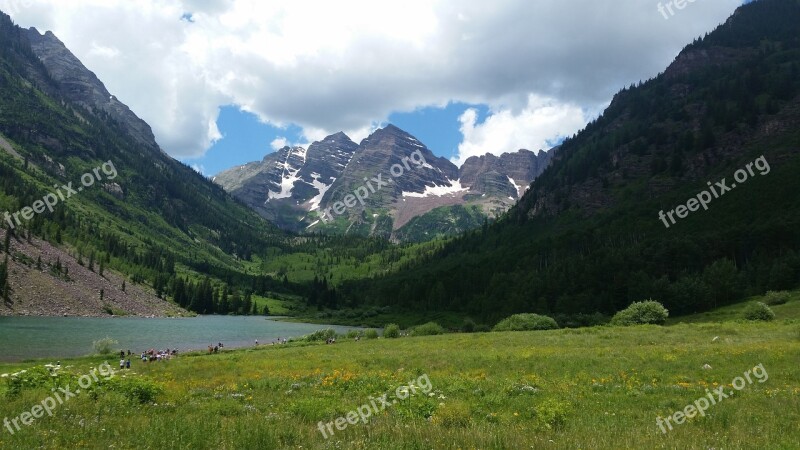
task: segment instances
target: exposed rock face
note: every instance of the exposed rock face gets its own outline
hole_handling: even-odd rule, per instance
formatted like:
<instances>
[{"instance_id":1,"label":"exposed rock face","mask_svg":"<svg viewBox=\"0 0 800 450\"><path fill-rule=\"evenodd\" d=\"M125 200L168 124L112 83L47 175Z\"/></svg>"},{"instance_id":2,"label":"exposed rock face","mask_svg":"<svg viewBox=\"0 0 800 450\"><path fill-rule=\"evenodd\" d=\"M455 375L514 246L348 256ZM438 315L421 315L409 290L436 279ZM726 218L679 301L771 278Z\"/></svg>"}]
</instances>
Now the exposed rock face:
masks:
<instances>
[{"instance_id":1,"label":"exposed rock face","mask_svg":"<svg viewBox=\"0 0 800 450\"><path fill-rule=\"evenodd\" d=\"M542 173L549 165L552 153L541 151L538 155L528 150L523 149L515 153L507 153L500 156L489 154L478 157L472 157L466 160L460 171L460 178L462 186L469 187L471 191L490 194L507 192L516 199L523 194L532 181Z\"/></svg>"},{"instance_id":2,"label":"exposed rock face","mask_svg":"<svg viewBox=\"0 0 800 450\"><path fill-rule=\"evenodd\" d=\"M298 147L287 147L268 155L261 161L230 169L215 176L214 181L265 217L283 228L295 231L303 230L309 224L304 220L308 212L318 210L323 196L330 187L341 175L358 146L343 133L338 133L310 145L308 150Z\"/></svg>"},{"instance_id":3,"label":"exposed rock face","mask_svg":"<svg viewBox=\"0 0 800 450\"><path fill-rule=\"evenodd\" d=\"M440 230L424 228L442 225L448 230L462 230L484 222L475 215L494 216L507 210L525 191L531 182L548 166L551 157L549 152L534 153L526 150L500 156L488 155L470 158L461 169L448 160L434 155L425 145L393 124L377 131L357 145L341 132L311 145L307 150L287 147L267 156L261 161L228 170L215 177L214 181L280 227L294 231L329 229L376 236L393 237L398 229L417 217L428 214L438 208L435 220L416 221L415 227L422 231L399 236L441 236ZM456 208L451 215L440 207L450 208L467 204L478 206L478 210ZM353 205L352 195L359 190L368 195ZM351 205L336 212L336 205L346 202L349 196Z\"/></svg>"},{"instance_id":4,"label":"exposed rock face","mask_svg":"<svg viewBox=\"0 0 800 450\"><path fill-rule=\"evenodd\" d=\"M81 106L92 112L99 110L107 114L121 125L126 132L138 143L155 150L159 149L149 125L138 117L126 106L109 93L102 82L76 58L52 32L48 31L43 35L35 28L30 28L27 32L27 37L34 53L44 65L52 78L59 86L59 93L65 98L73 103Z\"/></svg>"},{"instance_id":5,"label":"exposed rock face","mask_svg":"<svg viewBox=\"0 0 800 450\"><path fill-rule=\"evenodd\" d=\"M377 192L369 196L366 203L374 207L385 207L402 198L404 192L413 193L423 193L427 188L440 187L453 188L458 179L458 168L447 159L437 157L423 144L409 134L390 124L385 128L377 131L362 142L340 179L329 191L323 199L323 209L328 207L367 183L364 179L369 180L381 174L383 181L389 183Z\"/></svg>"},{"instance_id":6,"label":"exposed rock face","mask_svg":"<svg viewBox=\"0 0 800 450\"><path fill-rule=\"evenodd\" d=\"M309 146L305 165L300 170L299 175L303 180L309 183L315 178L328 185L332 184L342 173L358 147L358 145L345 134L341 132L326 138L319 142L315 142ZM318 177L312 176L316 173Z\"/></svg>"}]
</instances>

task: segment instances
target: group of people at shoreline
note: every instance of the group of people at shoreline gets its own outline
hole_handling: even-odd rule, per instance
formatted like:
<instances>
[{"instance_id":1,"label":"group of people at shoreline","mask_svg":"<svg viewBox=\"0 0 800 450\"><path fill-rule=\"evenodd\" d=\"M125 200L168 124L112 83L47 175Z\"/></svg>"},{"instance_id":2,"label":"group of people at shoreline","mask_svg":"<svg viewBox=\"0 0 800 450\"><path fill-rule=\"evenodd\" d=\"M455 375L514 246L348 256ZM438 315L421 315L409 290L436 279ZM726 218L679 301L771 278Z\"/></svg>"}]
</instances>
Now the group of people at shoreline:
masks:
<instances>
[{"instance_id":1,"label":"group of people at shoreline","mask_svg":"<svg viewBox=\"0 0 800 450\"><path fill-rule=\"evenodd\" d=\"M157 350L152 348L141 353L139 358L143 363L167 361L178 354L178 349L173 349ZM120 350L120 369L131 369L131 358L132 352L128 349L126 354L125 350ZM218 353L225 345L221 342L215 345L209 343L207 350L209 354ZM285 344L289 342L287 338L278 337L270 342L271 346ZM255 339L255 346L259 345L258 339Z\"/></svg>"},{"instance_id":2,"label":"group of people at shoreline","mask_svg":"<svg viewBox=\"0 0 800 450\"><path fill-rule=\"evenodd\" d=\"M279 337L276 339L271 341L269 345L277 345L286 344L288 343L288 339ZM258 339L255 339L255 346L259 346L259 342Z\"/></svg>"},{"instance_id":3,"label":"group of people at shoreline","mask_svg":"<svg viewBox=\"0 0 800 450\"><path fill-rule=\"evenodd\" d=\"M150 350L144 351L140 354L139 358L143 363L167 361L178 354L178 349L172 349L158 350L150 348ZM132 353L129 349L126 354L124 350L120 350L120 369L131 369L131 357Z\"/></svg>"},{"instance_id":4,"label":"group of people at shoreline","mask_svg":"<svg viewBox=\"0 0 800 450\"><path fill-rule=\"evenodd\" d=\"M215 346L211 345L208 346L208 352L209 354L214 353L218 353L220 349L224 347L224 344L220 342Z\"/></svg>"}]
</instances>

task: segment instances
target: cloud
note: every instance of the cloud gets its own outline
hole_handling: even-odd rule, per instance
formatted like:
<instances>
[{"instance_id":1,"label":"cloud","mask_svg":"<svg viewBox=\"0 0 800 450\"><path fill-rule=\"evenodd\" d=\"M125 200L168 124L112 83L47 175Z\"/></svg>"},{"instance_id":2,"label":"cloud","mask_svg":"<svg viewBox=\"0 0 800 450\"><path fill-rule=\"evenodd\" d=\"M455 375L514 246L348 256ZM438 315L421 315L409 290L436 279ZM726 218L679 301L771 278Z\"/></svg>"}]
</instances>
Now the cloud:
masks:
<instances>
[{"instance_id":1,"label":"cloud","mask_svg":"<svg viewBox=\"0 0 800 450\"><path fill-rule=\"evenodd\" d=\"M664 69L682 47L726 19L742 0L719 0L693 3L666 21L658 11L657 2L573 0L466 2L459 0L341 0L336 2L307 0L222 0L213 2L145 0L24 0L0 0L0 7L9 7L17 24L52 30L79 58L105 82L110 91L151 125L161 146L174 157L200 157L219 134L214 128L220 105L236 105L275 126L299 125L309 142L341 130L360 133L394 113L453 102L488 105L497 118L472 127L473 138L463 143L465 151L487 143L481 136L496 136L499 127L528 126L538 107L529 99L547 99L549 108L568 112L562 127L539 126L563 135L574 126L575 106L591 111L608 102L618 88L653 76ZM538 141L522 144L523 138L539 139L543 131L530 134L515 128L507 145L535 147Z\"/></svg>"},{"instance_id":2,"label":"cloud","mask_svg":"<svg viewBox=\"0 0 800 450\"><path fill-rule=\"evenodd\" d=\"M284 137L279 137L275 139L270 143L270 147L274 150L279 150L287 146L288 144L288 140Z\"/></svg>"},{"instance_id":3,"label":"cloud","mask_svg":"<svg viewBox=\"0 0 800 450\"><path fill-rule=\"evenodd\" d=\"M109 58L114 58L118 56L120 52L118 49L104 46L100 44L93 42L89 55L93 56Z\"/></svg>"},{"instance_id":4,"label":"cloud","mask_svg":"<svg viewBox=\"0 0 800 450\"><path fill-rule=\"evenodd\" d=\"M200 164L195 163L191 165L191 168L198 173L205 176L205 167L201 164Z\"/></svg>"},{"instance_id":5,"label":"cloud","mask_svg":"<svg viewBox=\"0 0 800 450\"><path fill-rule=\"evenodd\" d=\"M516 113L510 109L503 109L499 111L493 111L483 123L478 124L478 112L474 109L468 109L459 118L463 142L459 145L457 157L453 158L453 162L460 166L467 158L491 153L497 155L522 149L532 150L549 149L548 142L560 137L565 137L580 130L589 120L588 114L579 106L560 103L552 99L530 95L527 104L524 109Z\"/></svg>"}]
</instances>

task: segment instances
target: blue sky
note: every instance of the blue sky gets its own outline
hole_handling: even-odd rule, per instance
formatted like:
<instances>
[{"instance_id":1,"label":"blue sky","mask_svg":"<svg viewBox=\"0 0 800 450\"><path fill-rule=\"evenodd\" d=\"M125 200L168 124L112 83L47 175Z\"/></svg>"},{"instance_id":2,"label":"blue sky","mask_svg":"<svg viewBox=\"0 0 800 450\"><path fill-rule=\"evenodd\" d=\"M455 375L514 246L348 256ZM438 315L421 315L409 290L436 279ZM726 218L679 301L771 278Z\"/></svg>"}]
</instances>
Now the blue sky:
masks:
<instances>
[{"instance_id":1,"label":"blue sky","mask_svg":"<svg viewBox=\"0 0 800 450\"><path fill-rule=\"evenodd\" d=\"M282 129L262 122L254 114L242 111L237 106L226 106L221 109L217 124L219 131L223 137L215 142L203 158L187 158L182 160L206 175L211 176L229 168L250 162L260 160L266 155L275 151L271 145L274 140L284 138L290 143L304 143L303 128L292 125ZM489 108L484 105L469 105L461 103L452 103L444 107L429 107L410 112L390 114L388 121L380 126L391 123L412 134L432 150L434 154L450 159L457 156L458 148L463 139L460 129L459 117L468 109L475 109L478 113L478 124L483 123L489 114Z\"/></svg>"}]
</instances>

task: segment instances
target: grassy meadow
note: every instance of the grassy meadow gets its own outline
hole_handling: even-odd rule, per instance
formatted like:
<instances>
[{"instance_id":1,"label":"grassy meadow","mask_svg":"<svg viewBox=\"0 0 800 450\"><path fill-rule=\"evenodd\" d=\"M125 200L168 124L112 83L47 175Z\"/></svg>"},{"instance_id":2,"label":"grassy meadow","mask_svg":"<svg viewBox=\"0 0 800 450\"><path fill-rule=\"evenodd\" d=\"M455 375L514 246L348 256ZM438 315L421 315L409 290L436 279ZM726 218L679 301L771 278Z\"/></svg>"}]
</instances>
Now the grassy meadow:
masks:
<instances>
[{"instance_id":1,"label":"grassy meadow","mask_svg":"<svg viewBox=\"0 0 800 450\"><path fill-rule=\"evenodd\" d=\"M47 415L11 435L5 426L0 434L0 449L66 448L239 449L563 449L675 448L720 449L755 448L800 449L800 322L796 317L798 299L776 308L778 319L772 323L712 322L671 323L667 326L607 327L531 332L483 333L353 341L342 337L336 345L296 343L208 354L182 355L168 362L144 364L134 360L131 371L118 371L109 381L103 378ZM30 382L12 384L6 376L0 386L0 418L12 418L42 402L51 392L51 386L78 386L76 377L105 361L101 356L62 361L64 368L49 380L41 362L0 364L0 374L27 369ZM320 421L327 423L424 375L429 377L431 390L391 404L364 424L358 422L326 439L317 427ZM733 380L761 363L769 377L762 383L757 380L695 417L663 434L655 420L675 413L723 384L727 393Z\"/></svg>"}]
</instances>

